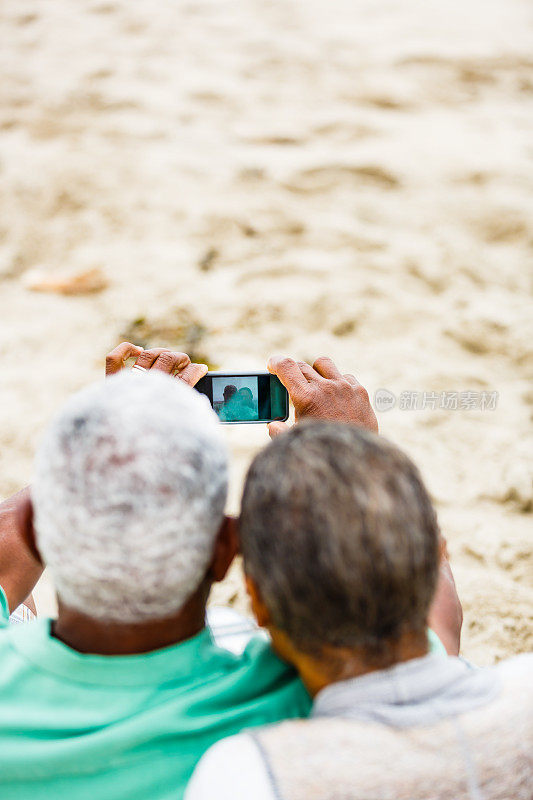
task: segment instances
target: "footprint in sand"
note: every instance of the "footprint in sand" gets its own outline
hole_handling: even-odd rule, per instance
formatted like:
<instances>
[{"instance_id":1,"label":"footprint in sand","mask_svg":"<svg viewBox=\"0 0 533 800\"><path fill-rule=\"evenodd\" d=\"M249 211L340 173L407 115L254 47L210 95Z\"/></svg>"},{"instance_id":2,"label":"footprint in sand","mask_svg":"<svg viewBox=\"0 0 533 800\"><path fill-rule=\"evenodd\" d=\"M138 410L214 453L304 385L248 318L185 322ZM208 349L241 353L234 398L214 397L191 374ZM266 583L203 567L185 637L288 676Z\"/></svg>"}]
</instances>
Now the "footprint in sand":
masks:
<instances>
[{"instance_id":1,"label":"footprint in sand","mask_svg":"<svg viewBox=\"0 0 533 800\"><path fill-rule=\"evenodd\" d=\"M457 319L457 325L445 330L445 335L455 341L466 351L476 356L501 356L509 360L519 367L527 368L533 359L529 340L527 336L522 336L518 329L512 329L508 324L492 319L482 318L470 319Z\"/></svg>"},{"instance_id":2,"label":"footprint in sand","mask_svg":"<svg viewBox=\"0 0 533 800\"><path fill-rule=\"evenodd\" d=\"M243 285L258 280L262 281L267 280L280 280L293 278L300 275L307 283L315 279L321 281L328 277L328 272L325 270L315 269L307 267L304 268L298 267L280 266L282 267L274 267L253 271L248 271L240 276L237 280L238 284Z\"/></svg>"},{"instance_id":3,"label":"footprint in sand","mask_svg":"<svg viewBox=\"0 0 533 800\"><path fill-rule=\"evenodd\" d=\"M416 104L409 100L385 94L365 94L357 97L355 100L358 105L364 105L386 111L410 111L414 109Z\"/></svg>"},{"instance_id":4,"label":"footprint in sand","mask_svg":"<svg viewBox=\"0 0 533 800\"><path fill-rule=\"evenodd\" d=\"M319 193L333 190L337 188L363 185L374 186L379 189L386 190L397 189L401 184L399 178L391 172L378 165L337 165L333 164L305 169L293 174L287 181L283 182L283 186L292 192L301 193Z\"/></svg>"},{"instance_id":5,"label":"footprint in sand","mask_svg":"<svg viewBox=\"0 0 533 800\"><path fill-rule=\"evenodd\" d=\"M509 243L519 242L521 240L533 245L533 230L523 213L515 209L507 208L492 210L471 221L470 226L474 233L490 244Z\"/></svg>"}]
</instances>

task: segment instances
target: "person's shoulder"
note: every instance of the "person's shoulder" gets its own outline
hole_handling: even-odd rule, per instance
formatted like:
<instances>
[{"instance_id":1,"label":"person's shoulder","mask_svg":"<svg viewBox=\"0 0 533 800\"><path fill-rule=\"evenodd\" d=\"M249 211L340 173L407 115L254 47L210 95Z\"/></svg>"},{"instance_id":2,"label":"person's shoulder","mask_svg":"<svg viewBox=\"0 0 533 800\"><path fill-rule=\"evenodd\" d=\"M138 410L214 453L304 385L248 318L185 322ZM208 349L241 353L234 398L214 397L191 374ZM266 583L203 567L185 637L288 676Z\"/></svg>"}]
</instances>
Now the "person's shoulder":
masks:
<instances>
[{"instance_id":1,"label":"person's shoulder","mask_svg":"<svg viewBox=\"0 0 533 800\"><path fill-rule=\"evenodd\" d=\"M281 660L273 651L268 640L257 627L231 609L211 608L208 612L208 621L214 643L220 654L222 648L225 652L224 661L227 673L234 688L238 686L241 703L249 708L253 707L255 724L265 724L286 718L308 716L311 705L311 700L297 673L292 666Z\"/></svg>"},{"instance_id":2,"label":"person's shoulder","mask_svg":"<svg viewBox=\"0 0 533 800\"><path fill-rule=\"evenodd\" d=\"M217 647L235 656L234 664L244 670L250 669L259 671L266 677L273 673L277 676L295 677L295 671L287 664L278 658L272 649L268 638L262 630L258 628L254 621L244 616L232 608L223 606L211 606L207 612L207 622L213 641Z\"/></svg>"},{"instance_id":3,"label":"person's shoulder","mask_svg":"<svg viewBox=\"0 0 533 800\"><path fill-rule=\"evenodd\" d=\"M301 685L301 682L294 668L290 665L278 657L272 648L269 640L257 635L252 637L243 652L243 657L248 668L259 674L265 681L279 683L280 679L287 682Z\"/></svg>"},{"instance_id":4,"label":"person's shoulder","mask_svg":"<svg viewBox=\"0 0 533 800\"><path fill-rule=\"evenodd\" d=\"M250 642L246 649L245 654L249 661L250 674L252 685L257 686L265 711L262 722L267 723L276 722L283 719L308 717L312 704L311 699L298 674L293 667L281 660L274 652L269 643L259 639L255 639Z\"/></svg>"},{"instance_id":5,"label":"person's shoulder","mask_svg":"<svg viewBox=\"0 0 533 800\"><path fill-rule=\"evenodd\" d=\"M214 795L219 800L248 800L252 797L256 800L273 800L274 796L271 789L268 774L260 752L253 738L247 734L239 734L219 741L208 750L199 761L187 788L184 800L210 800Z\"/></svg>"},{"instance_id":6,"label":"person's shoulder","mask_svg":"<svg viewBox=\"0 0 533 800\"><path fill-rule=\"evenodd\" d=\"M309 697L295 669L289 664L278 657L272 648L269 641L259 636L254 636L245 648L243 655L248 668L253 672L257 680L279 690L284 686L290 687L303 696L309 702Z\"/></svg>"},{"instance_id":7,"label":"person's shoulder","mask_svg":"<svg viewBox=\"0 0 533 800\"><path fill-rule=\"evenodd\" d=\"M520 681L520 683L527 684L533 686L533 653L526 653L511 657L500 662L491 668L505 681L513 682Z\"/></svg>"}]
</instances>

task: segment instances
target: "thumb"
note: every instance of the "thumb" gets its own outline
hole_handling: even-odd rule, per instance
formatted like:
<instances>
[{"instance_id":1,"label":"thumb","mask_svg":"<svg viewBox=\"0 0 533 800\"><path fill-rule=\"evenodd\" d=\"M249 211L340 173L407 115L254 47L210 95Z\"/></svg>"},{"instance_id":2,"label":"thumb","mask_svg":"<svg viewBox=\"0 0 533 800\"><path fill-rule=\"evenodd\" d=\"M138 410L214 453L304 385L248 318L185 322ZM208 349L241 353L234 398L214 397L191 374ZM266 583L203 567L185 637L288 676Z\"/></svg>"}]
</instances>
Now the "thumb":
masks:
<instances>
[{"instance_id":1,"label":"thumb","mask_svg":"<svg viewBox=\"0 0 533 800\"><path fill-rule=\"evenodd\" d=\"M284 422L276 421L268 424L268 430L270 438L273 439L279 435L284 433L290 430L290 426Z\"/></svg>"}]
</instances>

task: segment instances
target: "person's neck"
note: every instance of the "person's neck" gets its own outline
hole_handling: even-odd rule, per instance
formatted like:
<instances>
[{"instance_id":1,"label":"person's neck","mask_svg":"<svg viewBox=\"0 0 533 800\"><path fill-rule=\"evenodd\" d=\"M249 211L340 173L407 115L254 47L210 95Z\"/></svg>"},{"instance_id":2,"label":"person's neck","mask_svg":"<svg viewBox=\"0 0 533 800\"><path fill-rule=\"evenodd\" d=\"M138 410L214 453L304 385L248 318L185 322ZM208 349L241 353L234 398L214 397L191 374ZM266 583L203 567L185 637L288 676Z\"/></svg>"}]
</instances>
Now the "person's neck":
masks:
<instances>
[{"instance_id":1,"label":"person's neck","mask_svg":"<svg viewBox=\"0 0 533 800\"><path fill-rule=\"evenodd\" d=\"M330 684L390 668L398 664L427 655L429 649L426 633L405 633L396 643L387 646L386 655L378 659L368 657L363 648L349 648L325 647L319 658L296 650L283 632L271 630L273 645L280 656L294 665L309 693L313 697Z\"/></svg>"},{"instance_id":2,"label":"person's neck","mask_svg":"<svg viewBox=\"0 0 533 800\"><path fill-rule=\"evenodd\" d=\"M71 648L81 653L110 656L140 654L170 646L195 636L204 628L206 604L210 586L203 585L176 614L168 618L152 620L136 624L128 624L98 620L90 617L67 606L58 599L58 618L52 624L52 635Z\"/></svg>"}]
</instances>

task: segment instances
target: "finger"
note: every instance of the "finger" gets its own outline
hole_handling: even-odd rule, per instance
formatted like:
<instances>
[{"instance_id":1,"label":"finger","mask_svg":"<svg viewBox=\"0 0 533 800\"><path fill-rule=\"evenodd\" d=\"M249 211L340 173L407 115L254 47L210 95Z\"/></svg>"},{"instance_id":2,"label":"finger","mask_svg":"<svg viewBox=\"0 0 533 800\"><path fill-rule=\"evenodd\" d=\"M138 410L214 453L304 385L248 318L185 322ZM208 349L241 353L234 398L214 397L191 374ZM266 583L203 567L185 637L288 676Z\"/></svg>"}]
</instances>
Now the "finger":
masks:
<instances>
[{"instance_id":1,"label":"finger","mask_svg":"<svg viewBox=\"0 0 533 800\"><path fill-rule=\"evenodd\" d=\"M329 379L341 379L342 375L331 358L323 356L319 358L314 362L313 367L322 377Z\"/></svg>"},{"instance_id":2,"label":"finger","mask_svg":"<svg viewBox=\"0 0 533 800\"><path fill-rule=\"evenodd\" d=\"M273 439L280 435L289 431L290 427L286 422L275 421L268 424L268 430L270 438Z\"/></svg>"},{"instance_id":3,"label":"finger","mask_svg":"<svg viewBox=\"0 0 533 800\"><path fill-rule=\"evenodd\" d=\"M114 374L125 367L125 361L131 357L138 356L143 352L143 348L128 342L123 342L111 351L106 357L105 372L106 376Z\"/></svg>"},{"instance_id":4,"label":"finger","mask_svg":"<svg viewBox=\"0 0 533 800\"><path fill-rule=\"evenodd\" d=\"M185 353L165 351L158 355L153 363L151 368L173 375L177 371L181 371L190 364L190 358Z\"/></svg>"},{"instance_id":5,"label":"finger","mask_svg":"<svg viewBox=\"0 0 533 800\"><path fill-rule=\"evenodd\" d=\"M318 381L322 380L321 376L307 363L302 361L298 361L297 364L301 371L304 376L308 382Z\"/></svg>"},{"instance_id":6,"label":"finger","mask_svg":"<svg viewBox=\"0 0 533 800\"><path fill-rule=\"evenodd\" d=\"M208 373L208 366L204 364L195 363L191 363L178 373L177 377L192 387L204 376Z\"/></svg>"},{"instance_id":7,"label":"finger","mask_svg":"<svg viewBox=\"0 0 533 800\"><path fill-rule=\"evenodd\" d=\"M354 375L352 374L344 374L343 377L350 383L355 386L359 386L361 385Z\"/></svg>"},{"instance_id":8,"label":"finger","mask_svg":"<svg viewBox=\"0 0 533 800\"><path fill-rule=\"evenodd\" d=\"M301 369L295 361L289 357L279 356L271 356L268 361L267 367L270 372L276 375L288 391L292 399L297 401L308 393L308 382Z\"/></svg>"},{"instance_id":9,"label":"finger","mask_svg":"<svg viewBox=\"0 0 533 800\"><path fill-rule=\"evenodd\" d=\"M134 366L138 366L143 368L147 370L150 369L153 364L160 354L164 352L171 352L166 348L151 348L153 349L144 350L139 356L135 362Z\"/></svg>"}]
</instances>

